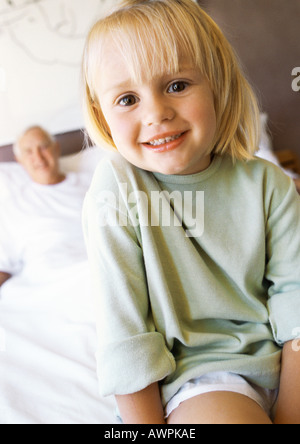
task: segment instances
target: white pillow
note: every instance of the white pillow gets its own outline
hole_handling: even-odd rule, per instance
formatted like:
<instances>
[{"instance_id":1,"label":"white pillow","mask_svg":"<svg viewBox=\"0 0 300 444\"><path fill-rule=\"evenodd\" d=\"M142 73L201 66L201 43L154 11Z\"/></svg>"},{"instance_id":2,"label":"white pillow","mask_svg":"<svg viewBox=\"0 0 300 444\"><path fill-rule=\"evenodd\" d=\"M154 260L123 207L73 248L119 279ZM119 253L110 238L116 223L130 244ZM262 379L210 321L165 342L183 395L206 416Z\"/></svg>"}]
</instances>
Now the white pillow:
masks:
<instances>
[{"instance_id":1,"label":"white pillow","mask_svg":"<svg viewBox=\"0 0 300 444\"><path fill-rule=\"evenodd\" d=\"M96 147L90 147L85 149L78 153L72 155L61 157L60 162L60 167L64 173L75 172L82 172L86 173L93 174L99 162L107 155L107 151L103 150L102 148Z\"/></svg>"},{"instance_id":2,"label":"white pillow","mask_svg":"<svg viewBox=\"0 0 300 444\"><path fill-rule=\"evenodd\" d=\"M22 167L18 163L14 162L5 162L0 164L0 202L3 202L5 199L10 197L10 193L13 189L17 187L21 187L30 180L27 174Z\"/></svg>"},{"instance_id":3,"label":"white pillow","mask_svg":"<svg viewBox=\"0 0 300 444\"><path fill-rule=\"evenodd\" d=\"M268 130L268 126L267 124L268 118L267 114L261 114L261 120L262 130L261 139L258 152L257 151L256 156L266 160L276 165L282 169L285 173L293 179L298 179L299 175L292 171L282 168L282 167L273 149L273 146L270 134Z\"/></svg>"},{"instance_id":4,"label":"white pillow","mask_svg":"<svg viewBox=\"0 0 300 444\"><path fill-rule=\"evenodd\" d=\"M268 130L268 115L264 113L262 114L261 115L261 138L258 151L255 156L262 158L271 162L272 163L276 164L277 166L281 166L280 165L279 161L274 153L273 148L273 146L270 134Z\"/></svg>"}]
</instances>

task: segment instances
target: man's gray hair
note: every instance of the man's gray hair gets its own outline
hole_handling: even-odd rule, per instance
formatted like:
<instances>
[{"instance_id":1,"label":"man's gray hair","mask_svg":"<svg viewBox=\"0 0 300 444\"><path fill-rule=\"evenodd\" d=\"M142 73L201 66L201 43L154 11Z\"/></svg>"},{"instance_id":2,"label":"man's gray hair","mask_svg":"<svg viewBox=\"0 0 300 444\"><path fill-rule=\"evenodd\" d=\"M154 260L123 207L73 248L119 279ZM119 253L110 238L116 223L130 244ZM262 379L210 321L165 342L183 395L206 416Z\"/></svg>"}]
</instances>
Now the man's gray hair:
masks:
<instances>
[{"instance_id":1,"label":"man's gray hair","mask_svg":"<svg viewBox=\"0 0 300 444\"><path fill-rule=\"evenodd\" d=\"M20 156L20 148L19 143L22 138L29 132L33 130L39 130L43 132L49 139L52 143L55 143L56 141L55 137L53 136L46 130L42 127L38 125L34 125L27 128L19 135L16 141L13 145L13 152L16 157Z\"/></svg>"}]
</instances>

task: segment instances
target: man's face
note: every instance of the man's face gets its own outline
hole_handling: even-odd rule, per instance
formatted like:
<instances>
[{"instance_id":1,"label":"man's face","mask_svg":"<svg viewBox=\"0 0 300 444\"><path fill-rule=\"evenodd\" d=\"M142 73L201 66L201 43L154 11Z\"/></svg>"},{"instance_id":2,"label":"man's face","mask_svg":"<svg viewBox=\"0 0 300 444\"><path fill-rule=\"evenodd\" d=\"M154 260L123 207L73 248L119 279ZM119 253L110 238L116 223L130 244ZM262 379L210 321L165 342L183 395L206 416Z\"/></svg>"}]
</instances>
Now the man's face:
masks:
<instances>
[{"instance_id":1,"label":"man's face","mask_svg":"<svg viewBox=\"0 0 300 444\"><path fill-rule=\"evenodd\" d=\"M19 152L17 156L17 160L24 168L34 182L44 185L49 185L59 183L61 176L59 169L59 165L58 161L60 153L58 144L52 141L46 133L41 129L38 128L29 130L18 142Z\"/></svg>"}]
</instances>

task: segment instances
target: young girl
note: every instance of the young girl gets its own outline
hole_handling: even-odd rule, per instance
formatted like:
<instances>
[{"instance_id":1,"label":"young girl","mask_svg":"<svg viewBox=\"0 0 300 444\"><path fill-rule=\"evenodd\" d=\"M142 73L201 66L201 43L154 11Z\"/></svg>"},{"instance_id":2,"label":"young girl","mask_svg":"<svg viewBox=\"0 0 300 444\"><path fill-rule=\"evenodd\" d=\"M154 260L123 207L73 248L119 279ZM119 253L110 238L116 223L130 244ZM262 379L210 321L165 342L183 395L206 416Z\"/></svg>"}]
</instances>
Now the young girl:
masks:
<instances>
[{"instance_id":1,"label":"young girl","mask_svg":"<svg viewBox=\"0 0 300 444\"><path fill-rule=\"evenodd\" d=\"M275 166L254 158L259 135L258 106L252 90L242 74L230 45L214 22L191 0L128 0L117 10L94 26L87 40L83 65L85 88L84 107L88 132L97 145L106 144L115 151L98 168L85 202L84 227L96 294L99 338L98 360L100 385L103 395L115 394L123 421L127 423L269 423L280 385L276 423L300 422L300 354L297 340L300 332L300 206L294 184Z\"/></svg>"}]
</instances>

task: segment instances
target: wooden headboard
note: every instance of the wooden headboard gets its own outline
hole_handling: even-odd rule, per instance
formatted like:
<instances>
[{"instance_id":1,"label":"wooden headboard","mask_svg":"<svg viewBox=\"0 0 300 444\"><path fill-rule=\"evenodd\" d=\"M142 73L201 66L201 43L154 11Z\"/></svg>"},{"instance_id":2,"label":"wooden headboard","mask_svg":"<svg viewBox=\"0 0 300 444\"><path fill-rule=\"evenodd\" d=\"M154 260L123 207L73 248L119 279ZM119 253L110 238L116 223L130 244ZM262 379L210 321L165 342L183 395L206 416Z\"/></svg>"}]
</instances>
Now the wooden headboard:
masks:
<instances>
[{"instance_id":1,"label":"wooden headboard","mask_svg":"<svg viewBox=\"0 0 300 444\"><path fill-rule=\"evenodd\" d=\"M73 131L61 134L55 135L56 139L60 143L61 151L62 155L67 155L75 153L81 151L84 145L84 132L81 130ZM14 155L12 149L12 145L8 145L0 147L0 162L7 162L15 160Z\"/></svg>"}]
</instances>

